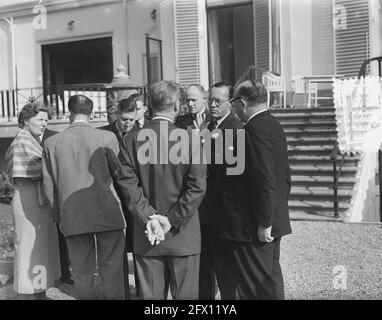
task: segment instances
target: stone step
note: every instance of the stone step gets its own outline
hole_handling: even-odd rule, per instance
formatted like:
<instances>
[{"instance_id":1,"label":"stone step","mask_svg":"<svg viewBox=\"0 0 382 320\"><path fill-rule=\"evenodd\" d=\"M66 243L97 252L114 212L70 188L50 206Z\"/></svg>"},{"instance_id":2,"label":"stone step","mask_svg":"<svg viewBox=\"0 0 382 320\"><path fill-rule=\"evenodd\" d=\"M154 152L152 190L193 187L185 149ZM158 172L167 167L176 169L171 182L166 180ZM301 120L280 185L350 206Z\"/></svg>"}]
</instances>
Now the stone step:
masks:
<instances>
[{"instance_id":1,"label":"stone step","mask_svg":"<svg viewBox=\"0 0 382 320\"><path fill-rule=\"evenodd\" d=\"M292 137L287 137L287 142L289 146L298 146L303 145L310 146L321 145L319 146L326 145L334 145L338 138L313 137L300 137L296 138Z\"/></svg>"},{"instance_id":2,"label":"stone step","mask_svg":"<svg viewBox=\"0 0 382 320\"><path fill-rule=\"evenodd\" d=\"M329 165L290 165L290 174L292 175L305 176L303 175L310 176L333 176L333 167ZM352 167L354 166L348 167L346 166L341 168L341 176L347 176L345 177L354 176L357 172L357 167Z\"/></svg>"},{"instance_id":3,"label":"stone step","mask_svg":"<svg viewBox=\"0 0 382 320\"><path fill-rule=\"evenodd\" d=\"M345 217L346 216L344 212L340 213L340 217L338 218L334 218L332 212L308 212L296 210L290 210L289 212L289 216L291 220L298 221L311 221L332 222L339 222L344 221Z\"/></svg>"},{"instance_id":4,"label":"stone step","mask_svg":"<svg viewBox=\"0 0 382 320\"><path fill-rule=\"evenodd\" d=\"M334 143L329 143L331 144L313 145L288 145L288 153L293 151L297 152L301 152L301 154L303 154L309 151L312 155L313 154L317 153L317 155L322 155L322 152L327 152L331 153L332 152L334 148Z\"/></svg>"},{"instance_id":5,"label":"stone step","mask_svg":"<svg viewBox=\"0 0 382 320\"><path fill-rule=\"evenodd\" d=\"M331 160L329 155L327 156L316 156L292 155L294 156L289 156L289 164L292 165L327 165L333 166L333 161ZM359 158L345 157L343 161L342 166L357 166L359 161ZM341 165L342 159L340 156L336 161L336 163L339 167Z\"/></svg>"},{"instance_id":6,"label":"stone step","mask_svg":"<svg viewBox=\"0 0 382 320\"><path fill-rule=\"evenodd\" d=\"M321 187L332 188L333 184L333 176L308 176L292 175L291 178L293 186L308 187ZM357 181L356 177L351 176L347 177L343 177L341 176L338 181L339 187L343 189L352 189Z\"/></svg>"},{"instance_id":7,"label":"stone step","mask_svg":"<svg viewBox=\"0 0 382 320\"><path fill-rule=\"evenodd\" d=\"M295 211L304 212L312 214L320 214L334 217L333 216L333 212L334 210L333 205L333 201L327 201L307 200L290 200L288 204L289 204L289 208L290 212ZM339 212L344 213L350 209L350 202L339 202Z\"/></svg>"},{"instance_id":8,"label":"stone step","mask_svg":"<svg viewBox=\"0 0 382 320\"><path fill-rule=\"evenodd\" d=\"M283 113L273 112L272 114L275 118L279 119L283 118L288 119L302 119L300 118L307 119L305 118L313 119L317 119L326 118L330 119L335 118L335 113L333 108L333 111L323 112L310 112L308 113L304 111L300 112L288 113Z\"/></svg>"},{"instance_id":9,"label":"stone step","mask_svg":"<svg viewBox=\"0 0 382 320\"><path fill-rule=\"evenodd\" d=\"M324 113L331 112L335 112L335 110L334 106L324 106L326 107L310 108L303 108L299 107L291 108L271 108L270 111L272 114L277 113L277 114L282 113L286 113L290 114L295 113L319 113L323 112Z\"/></svg>"},{"instance_id":10,"label":"stone step","mask_svg":"<svg viewBox=\"0 0 382 320\"><path fill-rule=\"evenodd\" d=\"M328 138L337 139L338 135L337 131L335 127L327 129L323 129L319 127L315 129L317 130L305 129L300 130L296 129L285 129L284 132L288 139L289 138Z\"/></svg>"},{"instance_id":11,"label":"stone step","mask_svg":"<svg viewBox=\"0 0 382 320\"><path fill-rule=\"evenodd\" d=\"M285 122L289 121L306 123L317 122L321 122L330 121L335 122L335 114L331 113L332 114L326 113L324 114L282 114L274 115L275 118L280 122Z\"/></svg>"},{"instance_id":12,"label":"stone step","mask_svg":"<svg viewBox=\"0 0 382 320\"><path fill-rule=\"evenodd\" d=\"M288 155L289 157L294 156L325 156L329 158L331 153L333 149L333 146L326 147L322 148L316 146L316 148L295 148L297 147L292 148L288 148ZM300 147L305 147L303 146L302 146Z\"/></svg>"},{"instance_id":13,"label":"stone step","mask_svg":"<svg viewBox=\"0 0 382 320\"><path fill-rule=\"evenodd\" d=\"M307 187L293 186L291 191L290 198L292 200L314 199L318 200L319 199L323 200L332 201L333 199L334 192L332 188L318 187ZM338 189L338 197L339 201L350 201L353 194L353 190L345 189Z\"/></svg>"},{"instance_id":14,"label":"stone step","mask_svg":"<svg viewBox=\"0 0 382 320\"><path fill-rule=\"evenodd\" d=\"M284 129L285 130L289 128L289 129L302 130L315 128L326 129L332 129L332 128L336 129L337 127L335 121L330 121L324 120L320 121L312 120L303 120L299 121L295 119L291 119L290 121L286 120L283 120L279 121L279 122Z\"/></svg>"}]
</instances>

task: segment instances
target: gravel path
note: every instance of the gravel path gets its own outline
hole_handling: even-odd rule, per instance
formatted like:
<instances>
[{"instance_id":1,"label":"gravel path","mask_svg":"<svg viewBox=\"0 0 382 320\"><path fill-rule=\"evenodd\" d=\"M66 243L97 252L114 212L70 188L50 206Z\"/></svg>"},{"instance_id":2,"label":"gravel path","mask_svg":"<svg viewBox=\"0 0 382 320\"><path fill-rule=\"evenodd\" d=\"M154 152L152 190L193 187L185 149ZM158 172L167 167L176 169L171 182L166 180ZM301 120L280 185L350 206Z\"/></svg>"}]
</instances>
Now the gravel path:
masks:
<instances>
[{"instance_id":1,"label":"gravel path","mask_svg":"<svg viewBox=\"0 0 382 320\"><path fill-rule=\"evenodd\" d=\"M283 267L285 284L286 299L382 299L382 225L349 224L330 222L297 222L292 223L293 234L283 238L281 246L281 262ZM346 272L346 283L337 280L341 270ZM338 270L334 269L337 265Z\"/></svg>"},{"instance_id":2,"label":"gravel path","mask_svg":"<svg viewBox=\"0 0 382 320\"><path fill-rule=\"evenodd\" d=\"M381 225L348 224L331 222L308 222L294 221L292 224L293 234L283 238L281 245L281 259L284 275L286 299L382 299L382 229ZM74 286L59 284L57 286L48 290L48 298L56 300L71 300L76 298ZM6 287L0 288L0 299L18 299L17 295L13 291L9 283ZM97 291L99 297L99 279L96 277ZM133 293L133 299L136 299L134 286L130 286ZM130 276L133 280L132 265L130 267ZM342 279L340 282L335 279Z\"/></svg>"}]
</instances>

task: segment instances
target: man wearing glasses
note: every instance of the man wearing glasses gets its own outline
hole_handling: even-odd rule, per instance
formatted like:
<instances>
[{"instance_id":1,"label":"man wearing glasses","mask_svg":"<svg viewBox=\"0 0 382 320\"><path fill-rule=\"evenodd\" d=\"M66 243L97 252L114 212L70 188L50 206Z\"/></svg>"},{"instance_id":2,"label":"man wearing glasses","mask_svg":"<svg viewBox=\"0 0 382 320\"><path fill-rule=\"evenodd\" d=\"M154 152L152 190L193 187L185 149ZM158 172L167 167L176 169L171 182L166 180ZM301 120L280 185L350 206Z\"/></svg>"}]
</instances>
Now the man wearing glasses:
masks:
<instances>
[{"instance_id":1,"label":"man wearing glasses","mask_svg":"<svg viewBox=\"0 0 382 320\"><path fill-rule=\"evenodd\" d=\"M208 165L207 192L200 208L201 232L202 236L200 270L200 299L214 299L215 295L215 272L216 274L218 283L222 299L234 299L234 285L232 277L231 268L228 267L230 262L226 260L224 244L221 239L240 238L240 232L234 224L228 226L222 217L236 214L235 211L240 209L237 201L240 197L244 183L241 176L227 176L226 170L228 165L225 158L227 152L232 152L236 155L237 130L243 128L242 123L232 114L229 100L231 96L232 88L228 83L220 82L213 85L209 90L209 108L214 120L209 123L208 128L216 138L212 141L211 148L211 164ZM215 163L215 158L218 148L214 148L217 141L222 142L223 146L222 150L224 155L222 164ZM232 134L233 140L226 140L226 134ZM228 199L226 196L227 193L231 195Z\"/></svg>"},{"instance_id":2,"label":"man wearing glasses","mask_svg":"<svg viewBox=\"0 0 382 320\"><path fill-rule=\"evenodd\" d=\"M282 270L279 262L281 237L291 232L288 209L288 200L291 186L288 161L287 144L285 134L280 124L270 113L267 109L267 92L262 83L257 81L247 80L242 83L236 88L231 101L233 111L245 124L245 171L248 193L242 203L247 205L246 210L241 210L237 216L233 217L247 229L248 233L245 241L226 241L227 258L233 262L233 271L236 276L237 290L240 299L284 299L284 290Z\"/></svg>"}]
</instances>

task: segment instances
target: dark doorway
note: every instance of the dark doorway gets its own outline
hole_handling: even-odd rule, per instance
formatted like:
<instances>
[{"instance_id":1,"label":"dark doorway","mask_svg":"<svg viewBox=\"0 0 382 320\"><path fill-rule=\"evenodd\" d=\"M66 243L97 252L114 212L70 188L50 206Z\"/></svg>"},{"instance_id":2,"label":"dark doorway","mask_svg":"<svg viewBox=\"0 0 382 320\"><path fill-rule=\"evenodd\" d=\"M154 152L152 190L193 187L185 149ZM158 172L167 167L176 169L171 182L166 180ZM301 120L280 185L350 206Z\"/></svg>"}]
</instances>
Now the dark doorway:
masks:
<instances>
[{"instance_id":1,"label":"dark doorway","mask_svg":"<svg viewBox=\"0 0 382 320\"><path fill-rule=\"evenodd\" d=\"M42 46L43 72L43 80L44 86L50 86L76 84L105 83L111 82L113 76L112 37L102 38L45 45Z\"/></svg>"},{"instance_id":2,"label":"dark doorway","mask_svg":"<svg viewBox=\"0 0 382 320\"><path fill-rule=\"evenodd\" d=\"M209 49L209 71L211 84L221 81L225 81L233 85L248 67L254 64L254 30L253 3L243 4L212 8L208 9L208 27Z\"/></svg>"}]
</instances>

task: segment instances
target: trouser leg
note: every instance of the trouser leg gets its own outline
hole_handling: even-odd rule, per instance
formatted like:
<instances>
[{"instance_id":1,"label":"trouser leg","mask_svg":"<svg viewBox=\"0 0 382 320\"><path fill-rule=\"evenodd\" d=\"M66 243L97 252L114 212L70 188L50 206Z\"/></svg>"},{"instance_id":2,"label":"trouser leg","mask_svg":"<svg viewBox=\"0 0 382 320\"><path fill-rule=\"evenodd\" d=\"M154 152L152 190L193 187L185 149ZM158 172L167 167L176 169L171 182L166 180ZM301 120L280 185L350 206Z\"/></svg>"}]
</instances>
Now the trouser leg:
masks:
<instances>
[{"instance_id":1,"label":"trouser leg","mask_svg":"<svg viewBox=\"0 0 382 320\"><path fill-rule=\"evenodd\" d=\"M176 300L197 300L199 296L199 273L200 257L201 256L198 254L187 256L168 256L168 263L170 274L170 287L173 299Z\"/></svg>"},{"instance_id":2,"label":"trouser leg","mask_svg":"<svg viewBox=\"0 0 382 320\"><path fill-rule=\"evenodd\" d=\"M108 231L96 233L97 245L97 251L99 272L102 279L103 293L105 299L112 300L125 300L124 271L123 267L124 263L124 256L127 258L125 247L125 233L124 229L119 229L121 230Z\"/></svg>"},{"instance_id":3,"label":"trouser leg","mask_svg":"<svg viewBox=\"0 0 382 320\"><path fill-rule=\"evenodd\" d=\"M90 233L88 234L83 234L66 237L72 269L72 276L78 291L79 299L88 300L94 298L93 294L94 280L94 273L96 265L95 242L94 233Z\"/></svg>"}]
</instances>

